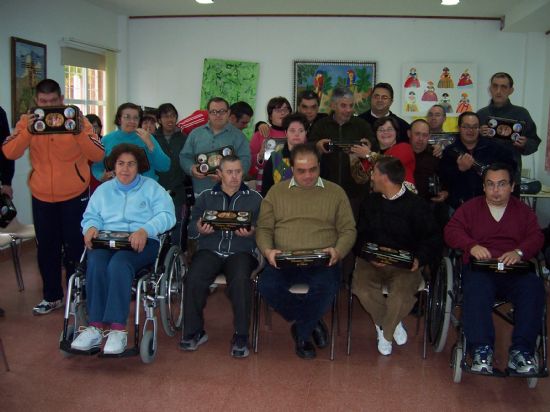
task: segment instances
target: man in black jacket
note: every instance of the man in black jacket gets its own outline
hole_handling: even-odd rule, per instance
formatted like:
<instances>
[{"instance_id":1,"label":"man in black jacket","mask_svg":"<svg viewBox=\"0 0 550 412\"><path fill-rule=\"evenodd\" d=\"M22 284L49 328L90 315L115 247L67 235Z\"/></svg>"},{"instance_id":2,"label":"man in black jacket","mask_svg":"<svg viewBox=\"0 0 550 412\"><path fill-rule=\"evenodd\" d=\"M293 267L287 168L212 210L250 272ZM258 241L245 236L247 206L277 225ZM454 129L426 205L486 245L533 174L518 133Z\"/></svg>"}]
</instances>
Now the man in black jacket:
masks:
<instances>
[{"instance_id":1,"label":"man in black jacket","mask_svg":"<svg viewBox=\"0 0 550 412\"><path fill-rule=\"evenodd\" d=\"M421 281L420 267L430 263L437 257L442 246L441 236L433 216L425 200L410 191L403 184L406 171L398 158L384 157L375 162L372 178L374 192L362 203L358 227L358 236L355 250L358 255L366 242L374 243L381 247L385 247L397 250L406 250L412 254L414 261L410 269L382 263L376 260L366 261L359 258L353 278L353 292L359 299L362 305L371 315L376 327L379 352L383 355L391 355L393 339L399 346L407 342L407 334L401 322L412 308L416 300L415 296ZM383 286L386 286L389 293L387 297L382 294Z\"/></svg>"}]
</instances>

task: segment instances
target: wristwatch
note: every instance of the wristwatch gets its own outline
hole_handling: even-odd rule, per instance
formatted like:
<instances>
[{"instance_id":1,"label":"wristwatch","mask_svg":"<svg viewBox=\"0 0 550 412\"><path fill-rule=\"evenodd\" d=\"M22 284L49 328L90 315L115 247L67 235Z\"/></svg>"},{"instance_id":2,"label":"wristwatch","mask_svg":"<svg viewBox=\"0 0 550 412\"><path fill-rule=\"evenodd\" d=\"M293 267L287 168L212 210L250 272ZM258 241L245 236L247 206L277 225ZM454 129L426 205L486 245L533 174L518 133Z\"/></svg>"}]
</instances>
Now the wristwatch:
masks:
<instances>
[{"instance_id":1,"label":"wristwatch","mask_svg":"<svg viewBox=\"0 0 550 412\"><path fill-rule=\"evenodd\" d=\"M514 251L519 255L522 260L524 257L524 253L519 249L515 249Z\"/></svg>"}]
</instances>

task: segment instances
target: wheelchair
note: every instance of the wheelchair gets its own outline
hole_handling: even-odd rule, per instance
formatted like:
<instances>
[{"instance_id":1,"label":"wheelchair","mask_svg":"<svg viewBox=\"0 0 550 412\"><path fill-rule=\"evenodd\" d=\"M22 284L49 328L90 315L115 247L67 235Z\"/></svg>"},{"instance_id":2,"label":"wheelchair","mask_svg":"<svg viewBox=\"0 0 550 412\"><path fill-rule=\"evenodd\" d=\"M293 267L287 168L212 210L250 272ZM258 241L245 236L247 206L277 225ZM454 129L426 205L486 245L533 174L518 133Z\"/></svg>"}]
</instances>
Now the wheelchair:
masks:
<instances>
[{"instance_id":1,"label":"wheelchair","mask_svg":"<svg viewBox=\"0 0 550 412\"><path fill-rule=\"evenodd\" d=\"M183 254L179 246L171 245L170 232L165 232L159 236L159 250L153 265L149 265L141 269L136 273L132 287L132 292L135 296L134 333L133 347L127 348L123 353L115 355L107 355L100 352L100 348L93 348L88 351L81 351L72 349L71 344L78 334L79 328L87 326L86 301L85 285L86 281L86 249L82 254L80 262L68 282L63 329L61 333L59 345L61 353L65 356L76 354L94 355L99 354L100 357L126 357L139 355L144 363L150 363L154 361L157 351L157 340L158 326L155 314L155 308L159 307L161 323L165 333L170 337L174 336L177 331L181 329L183 321L183 290L186 267ZM144 313L143 331L140 336L140 303L143 307Z\"/></svg>"},{"instance_id":2,"label":"wheelchair","mask_svg":"<svg viewBox=\"0 0 550 412\"><path fill-rule=\"evenodd\" d=\"M463 372L499 377L513 376L526 378L528 388L535 388L539 378L545 377L549 375L547 363L547 326L546 304L545 304L534 356L538 369L537 373L528 376L518 374L510 369L500 370L494 367L492 374L473 372L471 368L471 357L468 353L466 340L461 321L458 313L463 302L462 281L462 266L460 253L452 250L450 255L442 260L439 273L434 282L431 300L429 307L428 334L435 351L440 352L444 350L451 324L456 330L458 338L452 348L450 366L453 371L453 380L456 384L461 382ZM497 299L493 305L493 314L514 326L513 310L509 308L511 303ZM533 258L532 263L537 276L541 277L542 270L538 261Z\"/></svg>"}]
</instances>

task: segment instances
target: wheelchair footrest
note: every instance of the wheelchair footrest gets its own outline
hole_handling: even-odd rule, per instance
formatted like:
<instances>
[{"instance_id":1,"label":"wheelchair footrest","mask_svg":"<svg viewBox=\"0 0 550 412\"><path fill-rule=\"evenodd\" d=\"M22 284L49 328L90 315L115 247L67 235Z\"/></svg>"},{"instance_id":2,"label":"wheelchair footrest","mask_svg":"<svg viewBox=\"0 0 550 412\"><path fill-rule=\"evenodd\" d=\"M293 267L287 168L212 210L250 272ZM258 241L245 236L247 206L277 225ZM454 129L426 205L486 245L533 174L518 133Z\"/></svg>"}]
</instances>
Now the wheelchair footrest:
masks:
<instances>
[{"instance_id":1,"label":"wheelchair footrest","mask_svg":"<svg viewBox=\"0 0 550 412\"><path fill-rule=\"evenodd\" d=\"M469 365L465 365L467 366L463 366L463 370L469 373L477 375L481 375L491 377L495 377L502 378L507 376L507 374L499 369L495 368L493 368L493 372L491 373L484 371L476 372L478 371L472 371Z\"/></svg>"},{"instance_id":2,"label":"wheelchair footrest","mask_svg":"<svg viewBox=\"0 0 550 412\"><path fill-rule=\"evenodd\" d=\"M73 349L71 346L71 342L67 340L64 340L60 342L60 350L61 350L67 353L78 355L83 355L92 356L97 354L101 351L100 347L95 347L85 351Z\"/></svg>"},{"instance_id":3,"label":"wheelchair footrest","mask_svg":"<svg viewBox=\"0 0 550 412\"><path fill-rule=\"evenodd\" d=\"M545 372L538 371L533 373L527 374L518 373L514 370L510 369L507 368L505 371L507 375L511 377L528 378L548 377L548 372L544 373Z\"/></svg>"},{"instance_id":4,"label":"wheelchair footrest","mask_svg":"<svg viewBox=\"0 0 550 412\"><path fill-rule=\"evenodd\" d=\"M98 357L105 358L123 358L128 357L135 356L139 355L139 348L135 347L134 347L126 349L123 353L117 354L107 354L103 353L103 352L99 353Z\"/></svg>"}]
</instances>

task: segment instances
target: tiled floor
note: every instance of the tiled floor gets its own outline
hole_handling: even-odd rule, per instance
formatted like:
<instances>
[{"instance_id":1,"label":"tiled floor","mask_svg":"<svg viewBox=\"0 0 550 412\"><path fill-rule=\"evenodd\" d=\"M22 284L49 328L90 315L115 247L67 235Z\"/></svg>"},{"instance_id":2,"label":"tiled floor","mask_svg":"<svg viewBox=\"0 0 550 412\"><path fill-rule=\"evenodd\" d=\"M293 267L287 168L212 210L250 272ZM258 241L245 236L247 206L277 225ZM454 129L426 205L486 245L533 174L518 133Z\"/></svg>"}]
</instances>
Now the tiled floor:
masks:
<instances>
[{"instance_id":1,"label":"tiled floor","mask_svg":"<svg viewBox=\"0 0 550 412\"><path fill-rule=\"evenodd\" d=\"M328 349L319 351L317 359L310 361L299 360L294 354L288 325L278 316L273 315L273 330L261 329L259 353L243 360L232 359L229 355L231 324L230 307L221 289L210 297L206 312L207 330L211 340L194 353L183 353L177 347L178 338L168 338L160 331L157 360L149 365L142 364L139 357L122 359L102 359L95 357L63 357L57 349L63 314L59 311L43 317L32 317L31 309L41 298L41 286L33 250L25 250L23 264L26 291L18 293L10 260L0 261L0 306L6 310L6 316L0 319L0 333L11 368L11 372L5 372L0 363L0 411L101 411L184 410L265 411L270 410L463 411L550 411L550 379L541 379L536 389L528 390L526 381L515 378L503 379L464 375L461 384L454 384L449 366L450 349L454 339L452 335L444 352L437 354L430 351L427 360L421 360L422 335L414 336L415 318L409 317L406 322L411 336L407 346L395 348L391 357L382 357L376 352L374 326L356 302L354 313L353 355L345 355L345 304L342 298L340 314L343 329L337 341L335 362L328 361ZM505 362L506 347L511 329L497 320L500 339L497 350L501 365Z\"/></svg>"}]
</instances>

